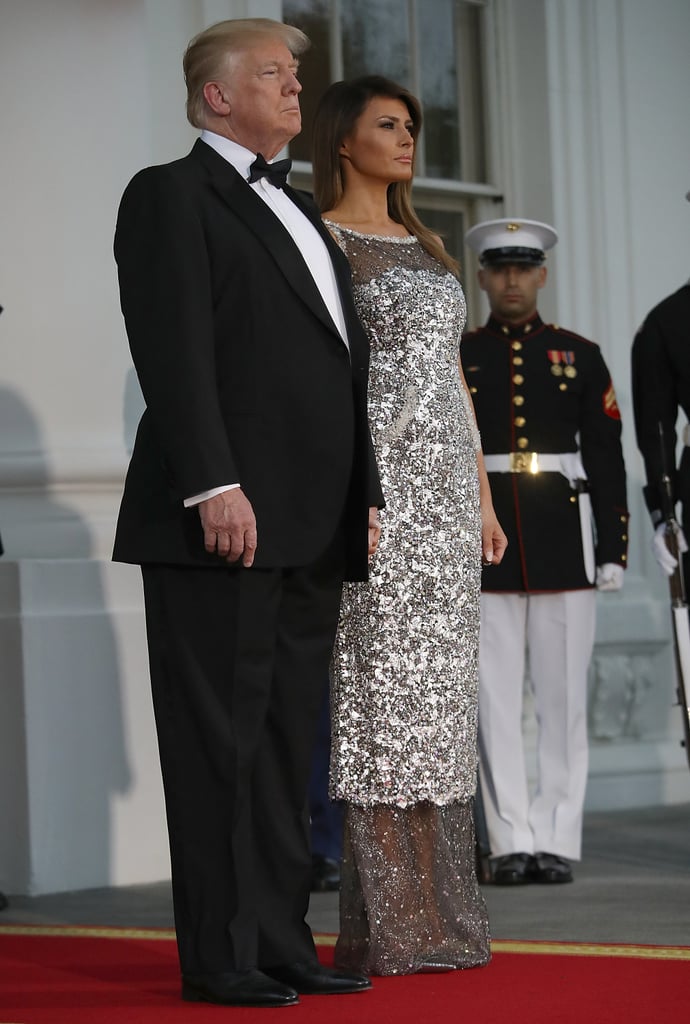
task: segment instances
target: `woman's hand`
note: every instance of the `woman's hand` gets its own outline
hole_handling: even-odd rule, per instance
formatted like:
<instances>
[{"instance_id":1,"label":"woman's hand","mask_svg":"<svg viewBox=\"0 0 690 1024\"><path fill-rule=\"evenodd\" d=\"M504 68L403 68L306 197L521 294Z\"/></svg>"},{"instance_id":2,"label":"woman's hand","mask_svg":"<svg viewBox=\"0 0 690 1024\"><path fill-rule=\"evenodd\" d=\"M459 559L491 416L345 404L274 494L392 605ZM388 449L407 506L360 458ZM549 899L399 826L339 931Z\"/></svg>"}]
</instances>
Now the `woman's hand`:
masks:
<instances>
[{"instance_id":1,"label":"woman's hand","mask_svg":"<svg viewBox=\"0 0 690 1024\"><path fill-rule=\"evenodd\" d=\"M482 531L482 564L486 566L491 565L496 565L500 563L508 543L506 536L498 521L492 504L482 505L481 509Z\"/></svg>"},{"instance_id":2,"label":"woman's hand","mask_svg":"<svg viewBox=\"0 0 690 1024\"><path fill-rule=\"evenodd\" d=\"M381 532L381 524L378 518L378 509L375 507L369 507L368 534L368 555L370 559L375 553L377 549Z\"/></svg>"}]
</instances>

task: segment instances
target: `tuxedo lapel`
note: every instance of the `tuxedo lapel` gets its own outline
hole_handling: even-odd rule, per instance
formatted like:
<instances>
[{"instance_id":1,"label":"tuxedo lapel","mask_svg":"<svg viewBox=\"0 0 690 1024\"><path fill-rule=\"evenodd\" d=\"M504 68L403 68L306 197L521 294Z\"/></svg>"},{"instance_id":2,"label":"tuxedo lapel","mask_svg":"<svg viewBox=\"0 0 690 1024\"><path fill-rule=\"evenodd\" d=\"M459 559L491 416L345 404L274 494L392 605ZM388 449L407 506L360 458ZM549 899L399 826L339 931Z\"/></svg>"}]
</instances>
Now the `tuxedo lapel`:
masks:
<instances>
[{"instance_id":1,"label":"tuxedo lapel","mask_svg":"<svg viewBox=\"0 0 690 1024\"><path fill-rule=\"evenodd\" d=\"M198 141L191 154L200 158L210 172L212 186L217 194L250 229L258 244L263 245L296 294L302 299L329 330L333 332L342 343L342 339L298 247L290 234L279 219L261 198L257 196L232 166L203 142ZM298 194L291 190L286 190L294 202ZM305 204L297 202L301 210L306 214Z\"/></svg>"},{"instance_id":2,"label":"tuxedo lapel","mask_svg":"<svg viewBox=\"0 0 690 1024\"><path fill-rule=\"evenodd\" d=\"M287 186L284 190L312 223L322 238L329 252L337 281L341 303L348 331L348 336L351 348L356 342L356 336L362 333L361 325L356 311L352 294L351 272L349 263L346 256L325 225L315 206L311 201L307 201L303 194Z\"/></svg>"}]
</instances>

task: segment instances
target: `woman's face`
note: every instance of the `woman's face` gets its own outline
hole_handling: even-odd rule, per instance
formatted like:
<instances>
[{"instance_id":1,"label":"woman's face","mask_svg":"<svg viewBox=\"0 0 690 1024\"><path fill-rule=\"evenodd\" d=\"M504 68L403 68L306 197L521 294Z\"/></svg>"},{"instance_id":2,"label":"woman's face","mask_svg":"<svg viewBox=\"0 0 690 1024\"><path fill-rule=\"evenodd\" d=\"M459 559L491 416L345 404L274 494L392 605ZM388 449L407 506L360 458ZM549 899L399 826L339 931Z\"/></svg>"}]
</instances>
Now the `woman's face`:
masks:
<instances>
[{"instance_id":1,"label":"woman's face","mask_svg":"<svg viewBox=\"0 0 690 1024\"><path fill-rule=\"evenodd\" d=\"M374 179L388 183L409 180L412 175L414 140L412 135L413 123L408 107L402 100L385 97L374 97L369 102L358 119L351 133L343 140L339 152L345 175Z\"/></svg>"}]
</instances>

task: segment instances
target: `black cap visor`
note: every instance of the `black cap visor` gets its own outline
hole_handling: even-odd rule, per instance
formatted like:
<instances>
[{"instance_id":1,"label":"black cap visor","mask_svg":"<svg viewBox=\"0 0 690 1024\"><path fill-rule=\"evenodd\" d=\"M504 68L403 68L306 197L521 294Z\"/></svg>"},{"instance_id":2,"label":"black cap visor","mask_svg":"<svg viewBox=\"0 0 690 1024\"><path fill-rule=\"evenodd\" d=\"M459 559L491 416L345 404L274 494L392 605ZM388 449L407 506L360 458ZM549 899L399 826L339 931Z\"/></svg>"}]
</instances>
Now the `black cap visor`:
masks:
<instances>
[{"instance_id":1,"label":"black cap visor","mask_svg":"<svg viewBox=\"0 0 690 1024\"><path fill-rule=\"evenodd\" d=\"M512 264L518 264L541 265L545 259L544 251L534 248L514 246L508 246L482 251L480 258L481 265Z\"/></svg>"}]
</instances>

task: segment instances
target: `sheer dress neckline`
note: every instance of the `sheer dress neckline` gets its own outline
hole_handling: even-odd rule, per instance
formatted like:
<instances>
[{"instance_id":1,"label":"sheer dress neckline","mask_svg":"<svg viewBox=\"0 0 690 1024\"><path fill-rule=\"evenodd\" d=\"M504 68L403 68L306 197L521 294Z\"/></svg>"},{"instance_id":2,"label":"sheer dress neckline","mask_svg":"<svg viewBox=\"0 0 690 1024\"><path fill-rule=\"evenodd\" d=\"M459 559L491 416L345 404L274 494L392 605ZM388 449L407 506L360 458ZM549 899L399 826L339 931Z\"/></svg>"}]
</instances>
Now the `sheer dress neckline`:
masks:
<instances>
[{"instance_id":1,"label":"sheer dress neckline","mask_svg":"<svg viewBox=\"0 0 690 1024\"><path fill-rule=\"evenodd\" d=\"M348 233L354 236L365 239L371 239L379 241L399 243L414 243L418 244L418 240L415 235L409 234L404 236L392 235L382 235L378 234L361 232L334 221L324 218L324 223L329 226Z\"/></svg>"}]
</instances>

